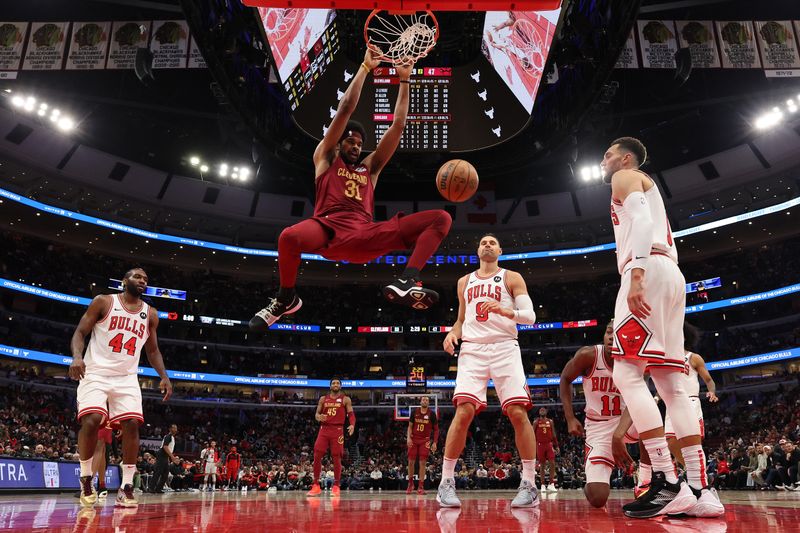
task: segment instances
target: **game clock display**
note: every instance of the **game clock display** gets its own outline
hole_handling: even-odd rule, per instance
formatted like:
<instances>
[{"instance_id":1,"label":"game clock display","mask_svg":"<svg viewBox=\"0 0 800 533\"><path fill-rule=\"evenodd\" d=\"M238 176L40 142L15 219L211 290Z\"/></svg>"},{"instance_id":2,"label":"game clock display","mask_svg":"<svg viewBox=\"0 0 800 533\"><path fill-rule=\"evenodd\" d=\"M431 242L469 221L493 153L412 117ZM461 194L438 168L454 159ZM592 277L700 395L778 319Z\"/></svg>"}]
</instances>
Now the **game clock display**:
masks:
<instances>
[{"instance_id":1,"label":"game clock display","mask_svg":"<svg viewBox=\"0 0 800 533\"><path fill-rule=\"evenodd\" d=\"M408 392L413 391L424 392L427 388L427 383L424 366L411 366L409 369L406 381L406 388Z\"/></svg>"}]
</instances>

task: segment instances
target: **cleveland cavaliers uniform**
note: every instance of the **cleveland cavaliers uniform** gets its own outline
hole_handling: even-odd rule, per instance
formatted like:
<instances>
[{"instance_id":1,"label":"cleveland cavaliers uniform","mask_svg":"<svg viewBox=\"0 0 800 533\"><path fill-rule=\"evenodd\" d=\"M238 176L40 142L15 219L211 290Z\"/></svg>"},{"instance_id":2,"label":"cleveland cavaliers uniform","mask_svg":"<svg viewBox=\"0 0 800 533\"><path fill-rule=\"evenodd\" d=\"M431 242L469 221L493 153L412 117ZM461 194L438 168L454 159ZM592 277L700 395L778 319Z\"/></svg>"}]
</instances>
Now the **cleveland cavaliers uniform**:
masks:
<instances>
[{"instance_id":1,"label":"cleveland cavaliers uniform","mask_svg":"<svg viewBox=\"0 0 800 533\"><path fill-rule=\"evenodd\" d=\"M150 307L140 299L140 306L131 310L124 305L119 294L111 295L111 305L105 317L94 325L84 359L86 367L85 375L80 381L77 392L78 419L89 413L98 413L103 415L103 421L115 425L124 420L135 419L143 423L141 392L138 379L138 367L142 348L150 335L148 322Z\"/></svg>"},{"instance_id":2,"label":"cleveland cavaliers uniform","mask_svg":"<svg viewBox=\"0 0 800 533\"><path fill-rule=\"evenodd\" d=\"M691 364L691 358L692 352L685 353L685 371L686 377L685 388L699 421L701 438L704 438L704 420L701 402L699 397L700 391L700 387L697 370ZM667 438L676 437L668 410L665 419L665 435Z\"/></svg>"},{"instance_id":3,"label":"cleveland cavaliers uniform","mask_svg":"<svg viewBox=\"0 0 800 533\"><path fill-rule=\"evenodd\" d=\"M595 359L593 367L589 374L583 378L583 388L586 401L584 426L586 434L585 445L585 470L587 482L609 483L611 472L615 464L612 451L612 438L625 408L624 400L613 382L613 369L607 367L604 355L604 345L594 345ZM625 435L625 443L633 443L638 441L638 434L632 426Z\"/></svg>"},{"instance_id":4,"label":"cleveland cavaliers uniform","mask_svg":"<svg viewBox=\"0 0 800 533\"><path fill-rule=\"evenodd\" d=\"M455 392L453 398L454 404L469 402L476 406L476 413L487 407L486 395L488 380L492 379L504 413L509 405L520 404L530 409L532 405L517 338L516 322L497 313L487 313L482 309L486 302L497 301L505 307L514 307L514 301L506 285L507 270L501 268L487 278L481 278L476 271L470 274L464 288L465 318L462 328L462 342L459 355Z\"/></svg>"},{"instance_id":5,"label":"cleveland cavaliers uniform","mask_svg":"<svg viewBox=\"0 0 800 533\"><path fill-rule=\"evenodd\" d=\"M644 193L653 223L653 242L646 268L645 282L646 286L645 298L652 309L650 316L644 319L636 318L629 310L627 298L631 284L631 263L634 259L631 240L634 229L630 215L621 203L612 198L611 215L617 248L618 269L621 276L621 284L616 301L615 310L613 356L619 358L647 361L649 366L682 371L684 367L683 328L685 309L685 280L677 264L678 256L662 197L654 181L652 187Z\"/></svg>"}]
</instances>

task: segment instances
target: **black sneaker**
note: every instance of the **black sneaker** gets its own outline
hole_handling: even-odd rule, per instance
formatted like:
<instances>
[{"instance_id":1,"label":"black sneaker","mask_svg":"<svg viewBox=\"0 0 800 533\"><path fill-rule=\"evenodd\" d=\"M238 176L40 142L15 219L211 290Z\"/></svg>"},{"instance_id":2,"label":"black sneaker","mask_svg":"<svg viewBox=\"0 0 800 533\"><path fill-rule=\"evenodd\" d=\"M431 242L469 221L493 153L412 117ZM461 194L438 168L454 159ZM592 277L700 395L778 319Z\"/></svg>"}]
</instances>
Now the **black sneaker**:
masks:
<instances>
[{"instance_id":1,"label":"black sneaker","mask_svg":"<svg viewBox=\"0 0 800 533\"><path fill-rule=\"evenodd\" d=\"M688 485L684 483L667 483L664 472L654 472L649 488L635 500L623 506L623 511L626 516L633 518L649 518L660 515L669 514L681 514L691 509L697 503L697 499Z\"/></svg>"},{"instance_id":2,"label":"black sneaker","mask_svg":"<svg viewBox=\"0 0 800 533\"><path fill-rule=\"evenodd\" d=\"M438 293L430 289L423 288L421 281L413 278L399 279L384 287L383 294L390 302L408 306L418 310L424 310L428 309L438 302L439 298Z\"/></svg>"},{"instance_id":3,"label":"black sneaker","mask_svg":"<svg viewBox=\"0 0 800 533\"><path fill-rule=\"evenodd\" d=\"M281 316L294 313L302 307L302 300L295 294L289 304L282 302L276 298L271 299L270 303L264 308L255 314L249 322L249 327L251 331L267 331L269 327L278 320Z\"/></svg>"}]
</instances>

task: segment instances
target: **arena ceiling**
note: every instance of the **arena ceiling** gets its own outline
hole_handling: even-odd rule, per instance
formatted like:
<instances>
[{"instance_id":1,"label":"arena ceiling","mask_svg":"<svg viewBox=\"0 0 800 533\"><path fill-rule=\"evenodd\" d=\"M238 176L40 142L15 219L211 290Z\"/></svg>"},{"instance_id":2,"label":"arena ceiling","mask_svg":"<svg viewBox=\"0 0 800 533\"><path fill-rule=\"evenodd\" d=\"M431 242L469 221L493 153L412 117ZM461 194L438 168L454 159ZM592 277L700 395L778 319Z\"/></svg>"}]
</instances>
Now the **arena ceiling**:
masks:
<instances>
[{"instance_id":1,"label":"arena ceiling","mask_svg":"<svg viewBox=\"0 0 800 533\"><path fill-rule=\"evenodd\" d=\"M753 135L752 121L759 112L800 92L798 79L767 78L761 70L695 69L684 84L677 81L673 71L634 69L608 72L605 97L597 97L565 137L545 150L533 149L534 138L524 135L499 147L467 156L475 163L484 182L494 182L499 199L577 189L582 186L575 168L600 156L609 139L622 135L638 135L648 145L654 170L668 168L740 145ZM208 70L163 70L155 72L155 81L146 87L132 71L60 72L21 72L18 80L0 81L0 88L29 91L72 110L80 124L74 140L140 163L183 175L193 175L187 159L191 153L218 160L252 160L254 133L229 104ZM178 0L100 0L63 3L53 0L38 0L4 7L5 20L100 20L184 18ZM702 0L666 1L642 0L639 18L670 19L797 19L797 0L775 0L756 4L747 0ZM260 191L311 196L310 157L314 143L297 132L290 132L285 143L265 150L262 172L248 186ZM409 182L428 181L447 154L427 154L420 156L398 156L384 174L378 195L398 199L436 199L434 188L409 186ZM594 61L585 51L557 51L562 65Z\"/></svg>"}]
</instances>

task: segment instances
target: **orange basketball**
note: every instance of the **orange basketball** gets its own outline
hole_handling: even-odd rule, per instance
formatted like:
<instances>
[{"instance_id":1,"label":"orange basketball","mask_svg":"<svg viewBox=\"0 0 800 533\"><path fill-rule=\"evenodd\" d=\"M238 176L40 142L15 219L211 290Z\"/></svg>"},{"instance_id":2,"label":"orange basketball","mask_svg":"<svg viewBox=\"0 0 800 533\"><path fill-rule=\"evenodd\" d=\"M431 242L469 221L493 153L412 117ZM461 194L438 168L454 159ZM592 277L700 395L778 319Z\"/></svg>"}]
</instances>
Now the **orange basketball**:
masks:
<instances>
[{"instance_id":1,"label":"orange basketball","mask_svg":"<svg viewBox=\"0 0 800 533\"><path fill-rule=\"evenodd\" d=\"M477 190L479 183L479 179L476 170L473 165L464 160L459 159L456 159L445 162L440 168L436 177L436 185L441 195L447 200L453 202L463 202L469 199Z\"/></svg>"}]
</instances>

